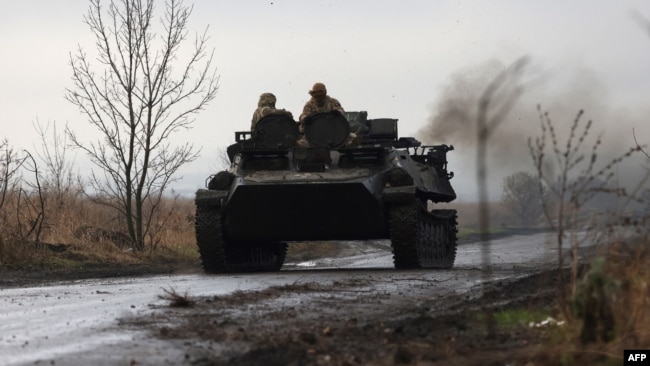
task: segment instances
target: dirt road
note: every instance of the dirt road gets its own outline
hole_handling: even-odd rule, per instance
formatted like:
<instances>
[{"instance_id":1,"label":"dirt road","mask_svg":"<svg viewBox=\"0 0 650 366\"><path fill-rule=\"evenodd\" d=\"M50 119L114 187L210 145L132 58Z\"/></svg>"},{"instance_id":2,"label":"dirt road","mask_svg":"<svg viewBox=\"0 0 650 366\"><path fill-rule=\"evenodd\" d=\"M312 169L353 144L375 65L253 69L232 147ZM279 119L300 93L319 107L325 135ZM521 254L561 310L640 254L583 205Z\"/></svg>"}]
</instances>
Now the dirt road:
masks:
<instances>
[{"instance_id":1,"label":"dirt road","mask_svg":"<svg viewBox=\"0 0 650 366\"><path fill-rule=\"evenodd\" d=\"M279 273L211 276L201 274L74 281L38 287L0 289L0 353L3 365L147 365L272 364L350 364L415 362L423 357L410 348L391 345L388 336L395 337L401 324L404 337L420 330L408 328L417 325L412 319L432 319L432 316L467 306L482 293L481 283L488 281L506 296L496 302L516 297L506 289L509 282L553 267L557 256L549 236L544 233L528 236L515 236L493 241L491 247L491 270L488 277L481 270L481 243L459 246L456 264L452 270L436 271L395 271L387 242L350 245L352 256L305 263L288 263ZM185 296L193 303L187 307L171 307L167 297L170 292ZM433 332L428 327L421 332Z\"/></svg>"}]
</instances>

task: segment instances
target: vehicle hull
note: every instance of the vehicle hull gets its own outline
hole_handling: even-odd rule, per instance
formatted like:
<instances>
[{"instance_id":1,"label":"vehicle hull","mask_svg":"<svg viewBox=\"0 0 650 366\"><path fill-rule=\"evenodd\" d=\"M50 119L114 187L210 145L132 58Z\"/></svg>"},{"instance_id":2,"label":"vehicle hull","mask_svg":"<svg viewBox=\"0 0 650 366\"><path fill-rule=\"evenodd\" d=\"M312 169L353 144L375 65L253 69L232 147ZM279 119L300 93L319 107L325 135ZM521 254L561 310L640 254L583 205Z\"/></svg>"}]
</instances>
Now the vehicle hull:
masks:
<instances>
[{"instance_id":1,"label":"vehicle hull","mask_svg":"<svg viewBox=\"0 0 650 366\"><path fill-rule=\"evenodd\" d=\"M323 183L303 182L284 184L247 184L237 186L224 206L223 214L224 220L224 234L227 239L237 241L301 241L324 240L347 240L387 238L388 234L383 205L379 198L371 193L380 191L379 182L368 179L349 182L327 182Z\"/></svg>"}]
</instances>

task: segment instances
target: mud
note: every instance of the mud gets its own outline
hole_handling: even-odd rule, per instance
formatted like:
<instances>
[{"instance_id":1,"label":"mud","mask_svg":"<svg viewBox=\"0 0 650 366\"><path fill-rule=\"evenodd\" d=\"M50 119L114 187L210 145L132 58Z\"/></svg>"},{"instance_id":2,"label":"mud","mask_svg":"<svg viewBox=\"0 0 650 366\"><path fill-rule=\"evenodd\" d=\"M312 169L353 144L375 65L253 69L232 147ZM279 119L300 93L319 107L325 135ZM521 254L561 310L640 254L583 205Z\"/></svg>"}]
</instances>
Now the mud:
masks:
<instances>
[{"instance_id":1,"label":"mud","mask_svg":"<svg viewBox=\"0 0 650 366\"><path fill-rule=\"evenodd\" d=\"M329 285L306 283L268 288L264 291L236 293L222 297L195 298L190 308L169 310L144 322L138 318L137 327L149 329L153 336L163 339L184 339L192 350L188 354L192 365L387 365L399 364L482 365L524 364L531 359L530 349L544 340L547 331L524 324L499 330L488 337L486 323L475 315L488 307L494 311L523 306L536 309L552 309L554 305L556 280L554 271L535 274L518 280L496 282L490 291L476 297L469 294L434 297L414 302L412 296L405 296L403 300L390 298L395 295L373 291L359 291L361 283L341 281Z\"/></svg>"},{"instance_id":2,"label":"mud","mask_svg":"<svg viewBox=\"0 0 650 366\"><path fill-rule=\"evenodd\" d=\"M488 331L487 323L476 315L488 309L496 310L509 308L552 309L555 296L554 260L557 256L544 234L512 236L493 241L490 272L486 274L480 270L481 243L460 245L456 265L452 270L430 271L394 271L386 243L350 243L338 258L293 258L280 273L209 276L200 272L200 266L124 266L91 269L83 273L48 273L0 272L0 300L4 301L5 314L0 314L5 328L0 333L0 351L10 365L43 364L85 365L390 365L394 364L523 365L535 358L533 350L548 336L545 328L531 328L524 324Z\"/></svg>"}]
</instances>

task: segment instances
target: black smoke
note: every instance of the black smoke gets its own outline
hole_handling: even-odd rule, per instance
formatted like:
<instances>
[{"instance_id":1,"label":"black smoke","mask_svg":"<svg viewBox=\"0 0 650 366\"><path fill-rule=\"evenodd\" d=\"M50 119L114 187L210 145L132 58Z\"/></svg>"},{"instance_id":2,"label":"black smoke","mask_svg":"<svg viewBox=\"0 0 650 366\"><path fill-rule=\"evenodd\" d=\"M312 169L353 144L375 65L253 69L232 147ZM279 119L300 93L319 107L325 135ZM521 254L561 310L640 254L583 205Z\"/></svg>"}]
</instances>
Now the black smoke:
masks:
<instances>
[{"instance_id":1,"label":"black smoke","mask_svg":"<svg viewBox=\"0 0 650 366\"><path fill-rule=\"evenodd\" d=\"M558 140L562 147L568 138L571 126L579 111L584 109L583 125L589 120L594 121L584 148L587 154L600 134L604 142L599 148L598 161L602 166L634 146L633 127L638 135L648 132L650 109L646 106L620 106L613 102L606 87L594 72L580 67L568 67L564 69L546 70L532 63L523 79L523 91L509 112L494 131L490 133L488 156L488 172L490 200L500 200L503 178L520 170L536 174L528 143L529 139L535 139L541 132L538 105L543 112L548 112L558 132ZM479 100L490 83L509 67L496 59L473 66L463 68L451 76L431 105L431 113L427 124L418 131L417 136L425 144L452 144L457 149L449 154L450 170L457 172L453 182L458 191L460 200L471 201L476 199L476 169L477 121ZM632 187L641 180L647 169L646 160L639 156L621 163L616 180L623 186ZM648 136L643 135L642 143L650 143Z\"/></svg>"}]
</instances>

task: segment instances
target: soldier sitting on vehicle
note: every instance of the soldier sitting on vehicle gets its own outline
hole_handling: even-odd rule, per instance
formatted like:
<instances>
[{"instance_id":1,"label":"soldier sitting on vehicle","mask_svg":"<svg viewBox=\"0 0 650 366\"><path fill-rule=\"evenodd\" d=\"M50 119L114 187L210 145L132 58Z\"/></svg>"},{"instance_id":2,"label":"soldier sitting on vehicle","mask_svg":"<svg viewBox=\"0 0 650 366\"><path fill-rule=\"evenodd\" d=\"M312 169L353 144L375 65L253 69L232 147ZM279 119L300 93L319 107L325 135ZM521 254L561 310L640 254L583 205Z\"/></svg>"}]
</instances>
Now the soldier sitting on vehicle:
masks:
<instances>
[{"instance_id":1,"label":"soldier sitting on vehicle","mask_svg":"<svg viewBox=\"0 0 650 366\"><path fill-rule=\"evenodd\" d=\"M251 123L251 131L253 131L258 121L265 117L269 115L285 115L292 119L293 119L292 113L283 109L278 109L275 107L276 99L275 95L271 93L264 93L260 95L257 108L254 112Z\"/></svg>"},{"instance_id":2,"label":"soldier sitting on vehicle","mask_svg":"<svg viewBox=\"0 0 650 366\"><path fill-rule=\"evenodd\" d=\"M343 114L344 110L338 100L327 95L327 89L323 83L315 83L310 91L308 92L311 96L310 100L304 105L303 111L299 119L302 124L306 117L314 114L334 111L338 111Z\"/></svg>"},{"instance_id":3,"label":"soldier sitting on vehicle","mask_svg":"<svg viewBox=\"0 0 650 366\"><path fill-rule=\"evenodd\" d=\"M308 92L311 96L310 100L307 101L299 118L299 124L300 132L304 134L304 123L306 118L315 114L337 111L343 115L345 112L339 101L336 99L327 95L327 91L326 86L322 83L318 82L313 85L311 90ZM346 146L356 145L359 143L357 135L354 133L350 133ZM304 137L298 140L298 145L305 147L309 146L309 144Z\"/></svg>"}]
</instances>

